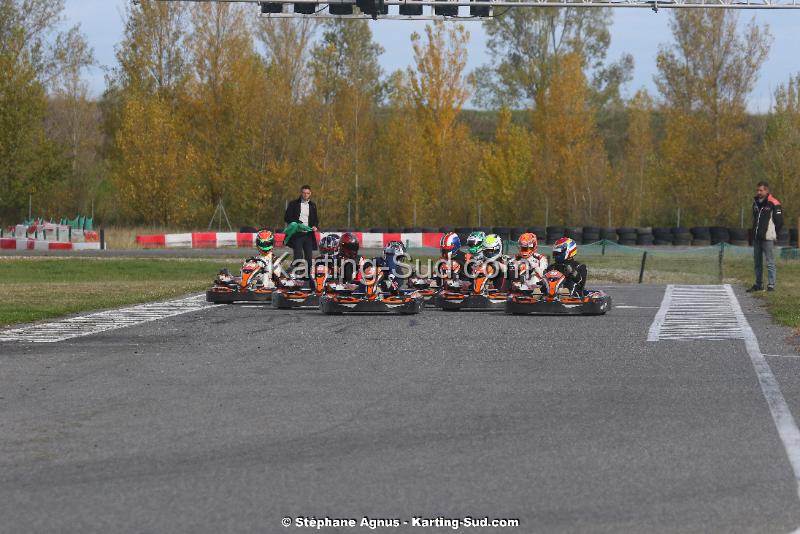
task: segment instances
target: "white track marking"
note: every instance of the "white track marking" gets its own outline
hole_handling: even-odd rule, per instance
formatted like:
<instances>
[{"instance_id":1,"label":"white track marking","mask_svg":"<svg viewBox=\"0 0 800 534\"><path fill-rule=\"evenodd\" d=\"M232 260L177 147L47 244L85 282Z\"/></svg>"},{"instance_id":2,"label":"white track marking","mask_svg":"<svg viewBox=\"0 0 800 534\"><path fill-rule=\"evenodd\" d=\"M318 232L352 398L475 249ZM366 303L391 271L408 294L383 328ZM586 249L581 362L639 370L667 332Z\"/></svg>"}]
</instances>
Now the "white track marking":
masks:
<instances>
[{"instance_id":1,"label":"white track marking","mask_svg":"<svg viewBox=\"0 0 800 534\"><path fill-rule=\"evenodd\" d=\"M800 495L800 430L783 396L778 383L741 308L739 301L730 285L718 286L668 286L659 310L649 332L648 341L669 340L684 340L743 339L764 397L793 471L798 498ZM709 312L714 312L709 319L703 317ZM794 533L800 533L798 528Z\"/></svg>"},{"instance_id":2,"label":"white track marking","mask_svg":"<svg viewBox=\"0 0 800 534\"><path fill-rule=\"evenodd\" d=\"M730 285L724 285L729 297L737 320L742 330L745 344L764 396L793 470L797 485L798 497L800 497L800 430L783 396L778 383L766 359L761 351L757 338L745 317L740 305Z\"/></svg>"},{"instance_id":3,"label":"white track marking","mask_svg":"<svg viewBox=\"0 0 800 534\"><path fill-rule=\"evenodd\" d=\"M670 340L708 340L743 339L744 335L725 286L702 286L668 285L662 303L650 328L647 341Z\"/></svg>"},{"instance_id":4,"label":"white track marking","mask_svg":"<svg viewBox=\"0 0 800 534\"><path fill-rule=\"evenodd\" d=\"M94 313L47 323L41 323L25 327L8 330L0 331L0 342L7 342L12 341L38 343L53 343L73 338L91 335L106 331L127 327L158 320L207 308L216 305L205 302L205 294L187 298L169 301L144 304L125 308Z\"/></svg>"}]
</instances>

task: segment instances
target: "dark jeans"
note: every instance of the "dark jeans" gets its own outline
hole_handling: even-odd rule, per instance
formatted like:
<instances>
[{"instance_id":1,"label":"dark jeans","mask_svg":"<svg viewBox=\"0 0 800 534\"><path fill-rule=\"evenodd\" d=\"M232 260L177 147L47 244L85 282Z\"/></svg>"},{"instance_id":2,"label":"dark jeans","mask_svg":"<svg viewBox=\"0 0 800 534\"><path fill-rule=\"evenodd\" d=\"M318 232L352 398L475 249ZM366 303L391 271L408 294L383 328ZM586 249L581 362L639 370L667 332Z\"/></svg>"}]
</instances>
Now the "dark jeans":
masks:
<instances>
[{"instance_id":1,"label":"dark jeans","mask_svg":"<svg viewBox=\"0 0 800 534\"><path fill-rule=\"evenodd\" d=\"M297 265L299 260L305 262L305 270L304 275L308 280L311 276L310 270L313 258L313 249L315 242L315 235L312 231L307 233L296 233L291 240L291 244L293 251L293 264Z\"/></svg>"},{"instance_id":2,"label":"dark jeans","mask_svg":"<svg viewBox=\"0 0 800 534\"><path fill-rule=\"evenodd\" d=\"M768 286L774 287L776 283L776 265L774 255L774 242L770 240L759 240L757 239L753 241L755 269L755 285L759 287L763 287L763 256L766 256L767 266L767 270Z\"/></svg>"}]
</instances>

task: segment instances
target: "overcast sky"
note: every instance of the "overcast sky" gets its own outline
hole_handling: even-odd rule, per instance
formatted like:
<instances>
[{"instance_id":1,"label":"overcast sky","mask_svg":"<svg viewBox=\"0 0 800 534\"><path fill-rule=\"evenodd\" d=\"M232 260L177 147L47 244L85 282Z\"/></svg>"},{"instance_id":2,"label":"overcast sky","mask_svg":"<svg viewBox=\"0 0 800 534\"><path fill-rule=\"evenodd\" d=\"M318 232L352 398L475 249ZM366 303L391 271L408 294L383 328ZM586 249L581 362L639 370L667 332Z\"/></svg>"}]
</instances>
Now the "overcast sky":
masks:
<instances>
[{"instance_id":1,"label":"overcast sky","mask_svg":"<svg viewBox=\"0 0 800 534\"><path fill-rule=\"evenodd\" d=\"M630 9L620 8L614 10L614 23L609 58L615 59L625 52L631 53L636 61L633 81L625 89L626 94L631 94L642 86L654 93L655 58L660 43L670 43L668 23L670 15L667 8L655 13L646 9ZM765 111L769 109L772 93L777 85L786 81L790 75L800 72L800 10L773 10L769 11L740 11L740 19L744 22L754 16L759 23L767 23L774 38L769 57L763 69L755 90L750 98L750 110ZM70 24L80 23L101 64L111 68L115 63L114 48L122 36L122 15L126 0L66 0L66 16ZM371 22L375 38L386 50L380 61L387 72L407 66L411 61L410 33L419 29L425 22L395 21L383 20ZM488 62L485 52L485 34L480 23L467 21L466 26L471 34L469 53L469 70ZM95 69L90 73L93 92L100 94L104 87L103 70Z\"/></svg>"}]
</instances>

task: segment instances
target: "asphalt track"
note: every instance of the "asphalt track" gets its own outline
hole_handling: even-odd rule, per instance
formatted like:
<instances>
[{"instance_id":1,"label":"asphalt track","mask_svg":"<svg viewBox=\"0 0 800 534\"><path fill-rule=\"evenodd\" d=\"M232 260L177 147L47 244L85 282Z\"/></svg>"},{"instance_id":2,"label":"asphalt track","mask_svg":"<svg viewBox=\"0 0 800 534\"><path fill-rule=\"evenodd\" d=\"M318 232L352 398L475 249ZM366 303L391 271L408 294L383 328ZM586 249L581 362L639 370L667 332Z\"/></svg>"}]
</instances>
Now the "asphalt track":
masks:
<instances>
[{"instance_id":1,"label":"asphalt track","mask_svg":"<svg viewBox=\"0 0 800 534\"><path fill-rule=\"evenodd\" d=\"M429 311L413 317L326 317L314 311L282 311L250 306L221 306L137 326L47 345L0 343L0 532L53 532L188 533L318 531L280 526L282 517L308 516L342 518L483 517L520 519L520 528L459 530L473 532L792 532L800 526L798 485L742 340L647 342L648 331L664 294L664 286L609 286L618 307L605 317L512 317L494 313L452 313ZM758 302L738 293L741 305L793 413L800 417L800 359L784 341L787 331L770 324ZM454 532L451 528L415 528L407 526L379 532ZM326 528L318 532L372 532L365 528Z\"/></svg>"}]
</instances>

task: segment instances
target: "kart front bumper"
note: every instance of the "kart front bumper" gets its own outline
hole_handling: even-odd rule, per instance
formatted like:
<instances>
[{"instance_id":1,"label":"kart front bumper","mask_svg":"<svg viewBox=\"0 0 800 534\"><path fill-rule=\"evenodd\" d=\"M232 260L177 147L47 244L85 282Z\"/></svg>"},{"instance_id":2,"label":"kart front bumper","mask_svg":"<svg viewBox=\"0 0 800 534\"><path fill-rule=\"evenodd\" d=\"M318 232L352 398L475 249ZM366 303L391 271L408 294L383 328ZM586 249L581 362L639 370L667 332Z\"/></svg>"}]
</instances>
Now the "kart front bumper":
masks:
<instances>
[{"instance_id":1,"label":"kart front bumper","mask_svg":"<svg viewBox=\"0 0 800 534\"><path fill-rule=\"evenodd\" d=\"M444 310L500 310L504 309L506 298L505 294L499 293L495 295L469 294L464 294L452 292L443 292L438 295L437 305Z\"/></svg>"},{"instance_id":2,"label":"kart front bumper","mask_svg":"<svg viewBox=\"0 0 800 534\"><path fill-rule=\"evenodd\" d=\"M541 296L512 296L505 302L505 312L509 314L528 315L603 315L612 308L612 297L602 292L596 292L583 299L572 299L550 300Z\"/></svg>"},{"instance_id":3,"label":"kart front bumper","mask_svg":"<svg viewBox=\"0 0 800 534\"><path fill-rule=\"evenodd\" d=\"M238 302L270 302L274 291L273 289L259 289L251 290L233 289L225 287L213 287L206 292L206 301L219 304L228 304Z\"/></svg>"},{"instance_id":4,"label":"kart front bumper","mask_svg":"<svg viewBox=\"0 0 800 534\"><path fill-rule=\"evenodd\" d=\"M389 297L382 300L370 300L353 296L339 295L323 295L320 299L320 308L323 313L328 314L355 313L385 313L416 314L420 312L422 308L422 300L420 299L408 296L396 297Z\"/></svg>"},{"instance_id":5,"label":"kart front bumper","mask_svg":"<svg viewBox=\"0 0 800 534\"><path fill-rule=\"evenodd\" d=\"M320 304L320 296L315 292L308 290L285 290L279 289L274 292L272 296L272 307L279 309L306 308L317 308Z\"/></svg>"}]
</instances>

